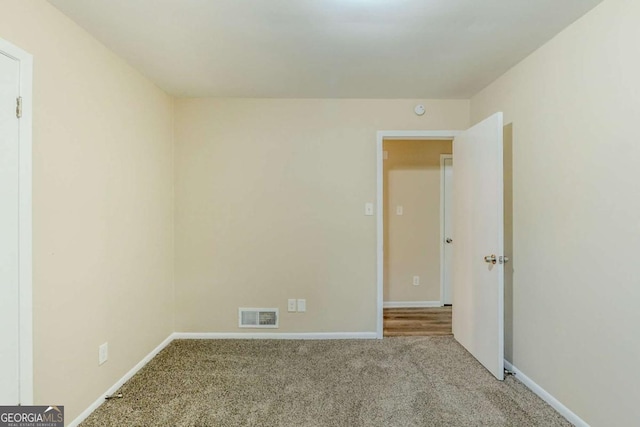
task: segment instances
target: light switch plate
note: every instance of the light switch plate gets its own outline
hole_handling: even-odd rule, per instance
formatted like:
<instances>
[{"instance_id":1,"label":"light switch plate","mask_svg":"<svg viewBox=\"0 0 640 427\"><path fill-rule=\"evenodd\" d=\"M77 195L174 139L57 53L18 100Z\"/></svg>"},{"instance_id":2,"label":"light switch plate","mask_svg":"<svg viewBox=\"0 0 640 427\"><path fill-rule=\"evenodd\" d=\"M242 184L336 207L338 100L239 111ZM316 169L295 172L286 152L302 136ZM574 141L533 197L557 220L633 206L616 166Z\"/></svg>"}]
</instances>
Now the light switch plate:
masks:
<instances>
[{"instance_id":1,"label":"light switch plate","mask_svg":"<svg viewBox=\"0 0 640 427\"><path fill-rule=\"evenodd\" d=\"M108 343L105 343L99 346L99 365L101 365L105 363L108 359Z\"/></svg>"},{"instance_id":2,"label":"light switch plate","mask_svg":"<svg viewBox=\"0 0 640 427\"><path fill-rule=\"evenodd\" d=\"M297 302L297 306L298 312L306 312L306 299L298 299Z\"/></svg>"},{"instance_id":3,"label":"light switch plate","mask_svg":"<svg viewBox=\"0 0 640 427\"><path fill-rule=\"evenodd\" d=\"M368 216L373 216L374 214L374 208L373 203L369 202L365 204L365 215Z\"/></svg>"},{"instance_id":4,"label":"light switch plate","mask_svg":"<svg viewBox=\"0 0 640 427\"><path fill-rule=\"evenodd\" d=\"M403 207L402 205L398 205L396 209L396 213L398 216L402 216L403 214Z\"/></svg>"}]
</instances>

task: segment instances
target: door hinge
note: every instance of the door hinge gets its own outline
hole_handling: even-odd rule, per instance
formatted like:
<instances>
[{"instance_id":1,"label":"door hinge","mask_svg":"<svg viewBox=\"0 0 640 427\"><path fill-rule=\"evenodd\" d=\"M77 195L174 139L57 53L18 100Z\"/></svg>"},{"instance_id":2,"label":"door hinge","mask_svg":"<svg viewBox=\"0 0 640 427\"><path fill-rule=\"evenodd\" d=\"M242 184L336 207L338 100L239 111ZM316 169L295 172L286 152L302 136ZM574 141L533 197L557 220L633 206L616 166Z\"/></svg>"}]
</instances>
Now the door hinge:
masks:
<instances>
[{"instance_id":1,"label":"door hinge","mask_svg":"<svg viewBox=\"0 0 640 427\"><path fill-rule=\"evenodd\" d=\"M16 102L16 116L17 118L21 118L22 116L22 97L17 97Z\"/></svg>"}]
</instances>

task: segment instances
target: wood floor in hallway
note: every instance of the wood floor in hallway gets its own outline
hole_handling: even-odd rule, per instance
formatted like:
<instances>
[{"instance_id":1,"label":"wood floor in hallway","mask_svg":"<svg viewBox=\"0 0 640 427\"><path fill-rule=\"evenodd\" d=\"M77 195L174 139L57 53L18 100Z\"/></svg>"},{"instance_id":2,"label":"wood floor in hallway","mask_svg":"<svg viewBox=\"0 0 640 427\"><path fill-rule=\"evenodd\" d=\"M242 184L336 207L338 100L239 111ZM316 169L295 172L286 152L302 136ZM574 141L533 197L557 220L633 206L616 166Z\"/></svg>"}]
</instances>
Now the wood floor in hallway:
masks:
<instances>
[{"instance_id":1,"label":"wood floor in hallway","mask_svg":"<svg viewBox=\"0 0 640 427\"><path fill-rule=\"evenodd\" d=\"M452 307L446 307L424 308L384 308L384 337L405 336L441 336L452 335Z\"/></svg>"}]
</instances>

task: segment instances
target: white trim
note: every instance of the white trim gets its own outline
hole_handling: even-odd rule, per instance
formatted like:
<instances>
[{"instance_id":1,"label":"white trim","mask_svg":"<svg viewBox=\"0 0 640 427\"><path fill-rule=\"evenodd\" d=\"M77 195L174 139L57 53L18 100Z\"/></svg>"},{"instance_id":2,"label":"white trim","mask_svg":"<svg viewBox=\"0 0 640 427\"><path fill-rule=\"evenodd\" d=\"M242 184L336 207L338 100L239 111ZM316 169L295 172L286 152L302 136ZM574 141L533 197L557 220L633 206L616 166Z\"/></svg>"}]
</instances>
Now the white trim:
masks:
<instances>
[{"instance_id":1,"label":"white trim","mask_svg":"<svg viewBox=\"0 0 640 427\"><path fill-rule=\"evenodd\" d=\"M515 378L522 383L553 408L571 423L577 427L591 427L587 423L558 400L527 376L505 359L504 361L504 365L506 369L515 373Z\"/></svg>"},{"instance_id":2,"label":"white trim","mask_svg":"<svg viewBox=\"0 0 640 427\"><path fill-rule=\"evenodd\" d=\"M383 174L384 168L383 149L383 145L386 132L382 131L377 131L376 152L376 210L377 216L376 220L377 248L377 269L377 281L376 285L377 289L376 302L376 331L378 340L383 338L383 318L384 320L383 306L384 290L383 292L384 270L384 243L383 239L384 233L383 210Z\"/></svg>"},{"instance_id":3,"label":"white trim","mask_svg":"<svg viewBox=\"0 0 640 427\"><path fill-rule=\"evenodd\" d=\"M384 308L425 308L442 307L443 303L440 301L386 301L382 304Z\"/></svg>"},{"instance_id":4,"label":"white trim","mask_svg":"<svg viewBox=\"0 0 640 427\"><path fill-rule=\"evenodd\" d=\"M377 339L383 339L383 310L384 304L383 297L384 259L384 242L383 238L384 234L383 209L383 143L385 139L443 140L448 139L452 140L462 131L378 131L376 137L376 209L377 220L376 231L377 235L376 239L377 247L377 278L376 329Z\"/></svg>"},{"instance_id":5,"label":"white trim","mask_svg":"<svg viewBox=\"0 0 640 427\"><path fill-rule=\"evenodd\" d=\"M32 103L33 59L32 55L0 38L0 52L14 59L19 62L19 94L22 98L22 116L19 120L19 243L19 335L19 367L20 371L19 386L20 404L25 405L33 405L33 318L32 295L32 120L33 114Z\"/></svg>"},{"instance_id":6,"label":"white trim","mask_svg":"<svg viewBox=\"0 0 640 427\"><path fill-rule=\"evenodd\" d=\"M175 334L171 334L153 350L148 354L137 364L112 386L106 391L67 426L70 427L76 427L82 422L94 411L105 402L105 397L114 393L120 388L161 351L171 343L174 339Z\"/></svg>"},{"instance_id":7,"label":"white trim","mask_svg":"<svg viewBox=\"0 0 640 427\"><path fill-rule=\"evenodd\" d=\"M445 296L444 290L445 280L445 235L445 180L446 182L445 163L445 159L453 159L453 154L441 154L440 157L440 295L441 307L446 303L444 296Z\"/></svg>"},{"instance_id":8,"label":"white trim","mask_svg":"<svg viewBox=\"0 0 640 427\"><path fill-rule=\"evenodd\" d=\"M453 139L463 131L450 131L446 130L434 131L425 131L403 130L389 130L387 131L378 131L377 134L378 138L390 140L446 140Z\"/></svg>"},{"instance_id":9,"label":"white trim","mask_svg":"<svg viewBox=\"0 0 640 427\"><path fill-rule=\"evenodd\" d=\"M222 332L198 333L182 332L177 332L173 334L173 339L203 339L207 340L230 339L263 339L286 340L329 340L352 339L377 339L376 332L334 332L302 333L272 333L268 332L262 333Z\"/></svg>"}]
</instances>

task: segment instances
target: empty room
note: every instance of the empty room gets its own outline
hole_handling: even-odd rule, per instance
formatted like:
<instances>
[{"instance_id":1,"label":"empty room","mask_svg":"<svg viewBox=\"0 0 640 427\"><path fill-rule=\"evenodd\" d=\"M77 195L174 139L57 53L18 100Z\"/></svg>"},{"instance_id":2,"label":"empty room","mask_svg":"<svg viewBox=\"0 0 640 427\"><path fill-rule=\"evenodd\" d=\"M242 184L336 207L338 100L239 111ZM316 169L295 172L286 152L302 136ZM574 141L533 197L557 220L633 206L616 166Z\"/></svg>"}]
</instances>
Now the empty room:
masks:
<instances>
[{"instance_id":1,"label":"empty room","mask_svg":"<svg viewBox=\"0 0 640 427\"><path fill-rule=\"evenodd\" d=\"M556 426L631 427L640 425L640 326L638 256L640 252L640 142L631 129L640 116L640 2L636 0L277 0L0 0L0 426Z\"/></svg>"}]
</instances>

